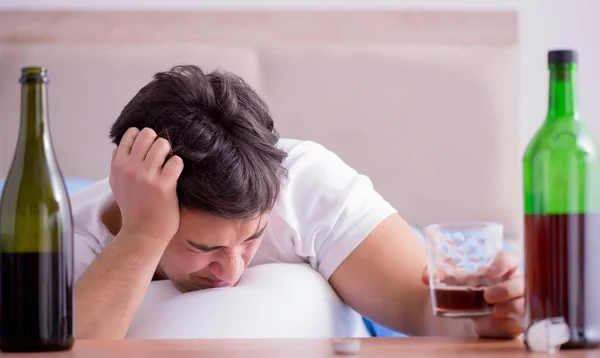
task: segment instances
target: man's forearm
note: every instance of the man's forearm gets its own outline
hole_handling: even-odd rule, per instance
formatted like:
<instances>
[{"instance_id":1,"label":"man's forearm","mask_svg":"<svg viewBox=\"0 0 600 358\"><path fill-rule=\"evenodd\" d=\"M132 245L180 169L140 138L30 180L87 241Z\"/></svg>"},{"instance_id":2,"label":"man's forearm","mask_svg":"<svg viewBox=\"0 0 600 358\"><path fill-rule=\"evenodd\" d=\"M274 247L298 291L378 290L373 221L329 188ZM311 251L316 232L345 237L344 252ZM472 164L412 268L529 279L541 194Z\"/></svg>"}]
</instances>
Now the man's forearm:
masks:
<instances>
[{"instance_id":1,"label":"man's forearm","mask_svg":"<svg viewBox=\"0 0 600 358\"><path fill-rule=\"evenodd\" d=\"M379 323L395 331L412 336L435 336L458 337L462 338L467 337L476 337L471 321L467 319L449 318L445 318L434 316L432 309L429 291L426 287L419 287L408 294L391 294L381 296L393 297L391 299L387 299L376 305L371 305L371 307L380 307L373 311L363 310L362 313Z\"/></svg>"},{"instance_id":2,"label":"man's forearm","mask_svg":"<svg viewBox=\"0 0 600 358\"><path fill-rule=\"evenodd\" d=\"M76 337L82 339L120 339L124 337L152 279L167 242L150 241L143 237L130 237L118 235L104 250L100 256L96 259L76 284L75 289L75 305Z\"/></svg>"}]
</instances>

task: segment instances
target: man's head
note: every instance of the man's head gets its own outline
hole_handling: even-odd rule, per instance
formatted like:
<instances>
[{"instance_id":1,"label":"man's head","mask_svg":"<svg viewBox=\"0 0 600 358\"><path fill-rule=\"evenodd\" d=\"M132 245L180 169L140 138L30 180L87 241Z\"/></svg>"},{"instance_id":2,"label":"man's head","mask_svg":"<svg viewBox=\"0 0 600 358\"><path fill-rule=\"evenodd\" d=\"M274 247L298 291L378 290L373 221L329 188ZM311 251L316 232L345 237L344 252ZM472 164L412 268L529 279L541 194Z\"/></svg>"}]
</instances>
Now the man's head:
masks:
<instances>
[{"instance_id":1,"label":"man's head","mask_svg":"<svg viewBox=\"0 0 600 358\"><path fill-rule=\"evenodd\" d=\"M230 73L213 72L206 74L197 66L177 66L168 71L159 73L131 99L112 126L109 137L117 145L129 127L148 127L170 142L174 153L183 159L184 168L177 184L177 195L179 200L181 217L179 231L171 241L160 262L159 271L170 279L182 292L222 285L236 284L245 268L254 255L262 238L269 214L279 197L282 180L287 176L283 164L287 154L276 147L279 138L268 108L253 89L240 78Z\"/></svg>"}]
</instances>

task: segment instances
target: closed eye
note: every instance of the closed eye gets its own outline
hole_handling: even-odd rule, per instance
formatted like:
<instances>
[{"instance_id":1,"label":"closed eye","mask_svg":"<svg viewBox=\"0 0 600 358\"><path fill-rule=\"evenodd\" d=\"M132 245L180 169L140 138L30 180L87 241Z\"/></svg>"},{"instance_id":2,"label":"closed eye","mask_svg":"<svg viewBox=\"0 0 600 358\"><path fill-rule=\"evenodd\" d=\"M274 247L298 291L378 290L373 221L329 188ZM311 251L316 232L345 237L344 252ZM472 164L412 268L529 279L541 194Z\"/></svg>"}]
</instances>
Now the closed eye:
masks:
<instances>
[{"instance_id":1,"label":"closed eye","mask_svg":"<svg viewBox=\"0 0 600 358\"><path fill-rule=\"evenodd\" d=\"M196 243L186 239L186 241L190 248L190 251L197 253L199 252L204 253L211 253L217 250L222 249L228 248L224 246L209 246ZM243 243L249 243L262 237L263 234L268 224L265 224L262 229L259 230L255 233L246 239Z\"/></svg>"},{"instance_id":2,"label":"closed eye","mask_svg":"<svg viewBox=\"0 0 600 358\"><path fill-rule=\"evenodd\" d=\"M188 241L189 249L189 250L195 253L211 253L223 247L212 247L201 245L196 244L189 242Z\"/></svg>"},{"instance_id":3,"label":"closed eye","mask_svg":"<svg viewBox=\"0 0 600 358\"><path fill-rule=\"evenodd\" d=\"M217 250L200 250L196 248L188 248L188 252L189 251L196 254L206 254L211 253Z\"/></svg>"}]
</instances>

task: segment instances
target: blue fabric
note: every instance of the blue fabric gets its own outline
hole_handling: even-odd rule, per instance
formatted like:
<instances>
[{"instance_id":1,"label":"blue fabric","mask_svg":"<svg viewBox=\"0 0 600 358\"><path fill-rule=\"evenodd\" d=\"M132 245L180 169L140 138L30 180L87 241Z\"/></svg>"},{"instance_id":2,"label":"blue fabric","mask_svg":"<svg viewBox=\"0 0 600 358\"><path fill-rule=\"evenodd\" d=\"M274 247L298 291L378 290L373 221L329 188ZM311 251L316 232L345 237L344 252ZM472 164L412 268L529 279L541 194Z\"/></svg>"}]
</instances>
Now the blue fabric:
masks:
<instances>
[{"instance_id":1,"label":"blue fabric","mask_svg":"<svg viewBox=\"0 0 600 358\"><path fill-rule=\"evenodd\" d=\"M91 184L94 183L94 180L82 178L65 178L65 184L70 195L71 194L82 189ZM0 192L1 194L3 188L5 179L4 178L0 178Z\"/></svg>"}]
</instances>

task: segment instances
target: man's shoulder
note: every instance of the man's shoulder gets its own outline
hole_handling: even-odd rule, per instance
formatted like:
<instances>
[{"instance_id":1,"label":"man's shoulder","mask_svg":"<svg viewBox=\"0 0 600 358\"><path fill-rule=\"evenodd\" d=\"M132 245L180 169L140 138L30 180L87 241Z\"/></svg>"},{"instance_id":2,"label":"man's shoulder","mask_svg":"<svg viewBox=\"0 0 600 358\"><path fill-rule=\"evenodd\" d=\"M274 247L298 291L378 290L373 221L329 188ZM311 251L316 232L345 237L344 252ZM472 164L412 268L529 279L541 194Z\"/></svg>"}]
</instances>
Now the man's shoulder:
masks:
<instances>
[{"instance_id":1,"label":"man's shoulder","mask_svg":"<svg viewBox=\"0 0 600 358\"><path fill-rule=\"evenodd\" d=\"M339 156L331 150L323 145L314 141L283 138L279 140L278 147L286 152L288 155L285 161L285 166L296 171L301 168L305 170L315 166L321 166L318 164L324 164L330 162L331 160L340 161Z\"/></svg>"},{"instance_id":2,"label":"man's shoulder","mask_svg":"<svg viewBox=\"0 0 600 358\"><path fill-rule=\"evenodd\" d=\"M311 141L288 139L282 139L278 146L289 154L284 164L288 172L288 176L284 183L282 197L274 210L296 216L300 212L304 212L307 206L314 205L323 205L323 196L335 201L341 200L341 196L346 195L345 187L360 174L341 159L338 155L321 144Z\"/></svg>"},{"instance_id":3,"label":"man's shoulder","mask_svg":"<svg viewBox=\"0 0 600 358\"><path fill-rule=\"evenodd\" d=\"M277 146L281 149L285 151L289 154L294 154L299 151L320 151L322 150L329 151L325 146L314 141L308 140L304 140L288 138L281 138L278 142Z\"/></svg>"}]
</instances>

